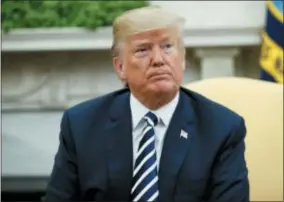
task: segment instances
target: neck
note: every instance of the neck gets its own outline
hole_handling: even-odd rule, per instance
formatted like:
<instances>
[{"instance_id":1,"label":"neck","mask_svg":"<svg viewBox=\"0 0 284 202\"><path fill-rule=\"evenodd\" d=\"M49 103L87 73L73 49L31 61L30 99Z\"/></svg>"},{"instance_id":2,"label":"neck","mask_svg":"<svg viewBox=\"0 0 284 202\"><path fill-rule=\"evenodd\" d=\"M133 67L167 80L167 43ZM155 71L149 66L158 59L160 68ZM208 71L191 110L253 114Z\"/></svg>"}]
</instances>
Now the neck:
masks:
<instances>
[{"instance_id":1,"label":"neck","mask_svg":"<svg viewBox=\"0 0 284 202\"><path fill-rule=\"evenodd\" d=\"M151 110L156 110L171 102L174 99L178 92L178 90L177 90L175 91L174 91L166 93L138 93L132 92L135 97L146 107Z\"/></svg>"}]
</instances>

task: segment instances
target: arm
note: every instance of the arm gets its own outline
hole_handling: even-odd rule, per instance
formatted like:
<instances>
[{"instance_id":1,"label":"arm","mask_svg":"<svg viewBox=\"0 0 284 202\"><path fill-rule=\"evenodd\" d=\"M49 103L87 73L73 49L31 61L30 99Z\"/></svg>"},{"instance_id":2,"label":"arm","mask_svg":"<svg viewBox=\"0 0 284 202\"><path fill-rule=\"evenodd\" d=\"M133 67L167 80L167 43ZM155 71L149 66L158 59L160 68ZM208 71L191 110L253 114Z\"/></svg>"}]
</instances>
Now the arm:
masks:
<instances>
[{"instance_id":1,"label":"arm","mask_svg":"<svg viewBox=\"0 0 284 202\"><path fill-rule=\"evenodd\" d=\"M211 189L211 195L209 201L232 202L236 201L241 202L249 202L249 189L248 172L245 157L245 143L246 129L245 124L243 119L241 119L241 122L234 127L229 137L221 151L218 156L213 171Z\"/></svg>"},{"instance_id":2,"label":"arm","mask_svg":"<svg viewBox=\"0 0 284 202\"><path fill-rule=\"evenodd\" d=\"M61 124L61 130L59 136L59 147L55 157L55 159L53 167L47 187L46 191L46 195L44 201L48 202L65 201L73 201L78 200L78 187L77 166L75 148L72 137L71 131L69 125L69 120L67 112L65 112L62 119Z\"/></svg>"}]
</instances>

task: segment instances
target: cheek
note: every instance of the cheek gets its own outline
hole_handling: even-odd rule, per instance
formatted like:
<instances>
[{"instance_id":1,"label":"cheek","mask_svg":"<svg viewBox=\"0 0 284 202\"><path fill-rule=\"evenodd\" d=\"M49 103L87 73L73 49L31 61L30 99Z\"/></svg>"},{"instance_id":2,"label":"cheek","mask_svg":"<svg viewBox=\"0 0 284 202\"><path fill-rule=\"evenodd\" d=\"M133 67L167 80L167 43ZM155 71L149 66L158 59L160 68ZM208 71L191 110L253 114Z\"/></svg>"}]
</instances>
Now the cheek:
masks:
<instances>
[{"instance_id":1,"label":"cheek","mask_svg":"<svg viewBox=\"0 0 284 202\"><path fill-rule=\"evenodd\" d=\"M173 56L168 59L170 60L168 60L170 65L174 72L179 72L183 70L183 67L181 58L178 56Z\"/></svg>"},{"instance_id":2,"label":"cheek","mask_svg":"<svg viewBox=\"0 0 284 202\"><path fill-rule=\"evenodd\" d=\"M182 79L182 75L184 70L183 60L180 60L182 59L178 56L174 56L176 57L172 57L169 62L170 66L171 66L172 72L174 79L178 81Z\"/></svg>"},{"instance_id":3,"label":"cheek","mask_svg":"<svg viewBox=\"0 0 284 202\"><path fill-rule=\"evenodd\" d=\"M132 80L142 80L143 78L146 74L147 66L149 65L149 61L144 59L143 60L139 59L140 60L134 59L133 58L129 64L128 62L128 71L127 69L128 78Z\"/></svg>"}]
</instances>

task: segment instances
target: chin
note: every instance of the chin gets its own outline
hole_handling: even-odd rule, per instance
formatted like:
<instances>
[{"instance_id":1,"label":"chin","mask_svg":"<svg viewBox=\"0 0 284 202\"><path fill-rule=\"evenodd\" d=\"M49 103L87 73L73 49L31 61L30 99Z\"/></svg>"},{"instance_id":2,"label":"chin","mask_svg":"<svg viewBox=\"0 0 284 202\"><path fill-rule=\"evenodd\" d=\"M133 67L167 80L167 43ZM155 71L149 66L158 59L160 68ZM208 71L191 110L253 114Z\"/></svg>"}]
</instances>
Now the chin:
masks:
<instances>
[{"instance_id":1,"label":"chin","mask_svg":"<svg viewBox=\"0 0 284 202\"><path fill-rule=\"evenodd\" d=\"M158 81L154 83L149 86L151 91L158 94L161 93L172 93L172 92L177 90L177 86L171 82L167 81Z\"/></svg>"}]
</instances>

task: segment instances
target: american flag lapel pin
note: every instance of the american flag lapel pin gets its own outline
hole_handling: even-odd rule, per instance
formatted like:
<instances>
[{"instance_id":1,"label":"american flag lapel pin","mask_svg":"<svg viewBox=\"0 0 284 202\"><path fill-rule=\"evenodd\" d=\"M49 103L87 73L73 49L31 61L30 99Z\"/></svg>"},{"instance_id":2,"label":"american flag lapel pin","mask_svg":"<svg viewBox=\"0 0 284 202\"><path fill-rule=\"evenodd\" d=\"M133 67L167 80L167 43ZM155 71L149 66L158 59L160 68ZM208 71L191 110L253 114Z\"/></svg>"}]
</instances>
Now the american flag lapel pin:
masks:
<instances>
[{"instance_id":1,"label":"american flag lapel pin","mask_svg":"<svg viewBox=\"0 0 284 202\"><path fill-rule=\"evenodd\" d=\"M181 130L180 138L181 137L187 139L188 137L188 133L187 133L183 130Z\"/></svg>"}]
</instances>

